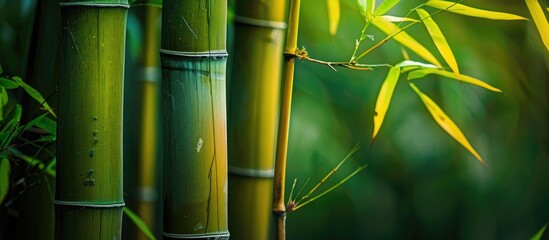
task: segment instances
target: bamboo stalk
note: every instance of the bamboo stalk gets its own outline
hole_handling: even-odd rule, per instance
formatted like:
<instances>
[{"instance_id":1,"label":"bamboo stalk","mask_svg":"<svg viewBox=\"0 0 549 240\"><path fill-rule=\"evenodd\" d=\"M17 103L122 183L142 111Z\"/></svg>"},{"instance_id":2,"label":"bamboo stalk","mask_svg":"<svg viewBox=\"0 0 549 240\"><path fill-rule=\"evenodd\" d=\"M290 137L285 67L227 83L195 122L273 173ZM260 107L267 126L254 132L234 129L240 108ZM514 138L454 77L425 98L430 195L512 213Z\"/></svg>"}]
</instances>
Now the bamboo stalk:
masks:
<instances>
[{"instance_id":1,"label":"bamboo stalk","mask_svg":"<svg viewBox=\"0 0 549 240\"><path fill-rule=\"evenodd\" d=\"M55 93L56 83L59 68L55 68L59 62L57 44L51 44L59 42L60 32L61 14L57 0L45 0L43 1L37 1L29 53L26 77L25 78L31 86L48 98L48 103L56 110L56 97ZM34 180L39 184L33 187L18 200L18 209L20 216L17 231L19 239L38 239L47 240L54 239L54 225L55 219L54 214L53 195L55 187L55 179L51 176L46 175ZM23 104L23 109L22 122L28 122L35 117L42 113L40 110L41 106L33 99L29 97L21 99ZM49 154L34 147L27 146L20 149L24 152L35 154L42 160L54 157ZM47 148L54 152L54 145L48 145ZM36 135L29 133L28 138L35 139ZM23 177L30 177L30 179L34 179L25 172ZM36 199L41 199L37 203Z\"/></svg>"},{"instance_id":2,"label":"bamboo stalk","mask_svg":"<svg viewBox=\"0 0 549 240\"><path fill-rule=\"evenodd\" d=\"M55 203L56 219L55 239L121 239L122 210L124 205L122 189L122 112L126 18L128 5L126 0L78 1L60 1L62 13L63 34L61 39L61 68L58 89L57 170Z\"/></svg>"},{"instance_id":3,"label":"bamboo stalk","mask_svg":"<svg viewBox=\"0 0 549 240\"><path fill-rule=\"evenodd\" d=\"M226 24L227 2L223 0L195 1L164 0L162 11L162 31L161 48L163 121L164 177L164 224L163 231L164 239L228 239L227 220L227 158L225 80L226 62Z\"/></svg>"},{"instance_id":4,"label":"bamboo stalk","mask_svg":"<svg viewBox=\"0 0 549 240\"><path fill-rule=\"evenodd\" d=\"M273 214L275 218L275 239L281 240L285 239L285 231L286 209L284 203L285 180L286 170L286 162L288 143L291 107L293 84L295 61L295 55L297 48L297 42L299 22L300 0L291 0L290 4L289 23L288 33L284 52L285 56L285 72L284 76L282 98L279 125L276 152L275 171L273 193Z\"/></svg>"},{"instance_id":5,"label":"bamboo stalk","mask_svg":"<svg viewBox=\"0 0 549 240\"><path fill-rule=\"evenodd\" d=\"M140 7L142 11L144 38L144 47L140 62L140 66L142 70L140 85L140 123L138 156L138 176L137 181L138 193L137 206L136 211L141 218L151 229L154 225L155 208L155 203L157 196L157 192L155 186L155 174L157 163L156 159L157 155L157 114L159 83L160 78L159 59L160 30L158 25L161 15L161 8L150 5L145 5ZM143 232L137 229L136 235L138 239L148 239Z\"/></svg>"},{"instance_id":6,"label":"bamboo stalk","mask_svg":"<svg viewBox=\"0 0 549 240\"><path fill-rule=\"evenodd\" d=\"M266 1L254 0L236 2L234 60L231 93L229 103L228 133L229 147L229 217L231 236L235 239L268 239L270 224L270 207L272 199L273 169L274 160L281 72L283 39L285 26L285 1L266 0Z\"/></svg>"}]
</instances>

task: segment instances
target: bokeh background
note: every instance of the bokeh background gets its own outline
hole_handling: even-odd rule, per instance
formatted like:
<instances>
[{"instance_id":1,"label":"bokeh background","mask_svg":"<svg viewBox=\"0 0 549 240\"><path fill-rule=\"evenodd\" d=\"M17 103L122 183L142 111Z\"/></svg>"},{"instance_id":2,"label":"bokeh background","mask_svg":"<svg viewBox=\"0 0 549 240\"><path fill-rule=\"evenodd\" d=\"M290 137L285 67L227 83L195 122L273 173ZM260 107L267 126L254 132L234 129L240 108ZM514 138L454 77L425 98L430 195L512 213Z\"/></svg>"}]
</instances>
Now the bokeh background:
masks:
<instances>
[{"instance_id":1,"label":"bokeh background","mask_svg":"<svg viewBox=\"0 0 549 240\"><path fill-rule=\"evenodd\" d=\"M339 162L358 141L361 148L323 187L328 187L336 183L360 165L367 163L367 168L330 194L288 216L288 239L527 239L549 221L549 94L549 53L544 49L533 21L494 21L443 13L435 17L451 46L463 74L477 77L501 89L504 93L496 93L455 81L430 76L416 81L419 88L432 97L459 126L490 167L486 168L437 125L419 99L402 78L397 87L385 122L375 142L370 145L373 128L373 115L376 96L388 69L380 68L371 71L333 70L328 67L308 62L297 61L288 158L288 190L293 179L298 179L297 190L309 178L308 190ZM331 61L349 60L364 23L354 0L341 0L341 21L335 37L329 36L326 3L320 0L303 0L298 44L306 49L311 57ZM36 0L0 1L0 63L8 75L26 76ZM140 176L134 175L138 132L138 84L136 72L142 41L142 34L135 11L131 10L128 19L125 101L125 171L127 202L131 205L131 196L135 193L130 183ZM401 48L397 43L391 41L360 61L364 63L397 63L404 60ZM463 3L476 7L530 16L523 1L469 1ZM408 30L435 54L437 50L421 24ZM402 16L422 1L405 0L388 13ZM367 33L374 35L374 42L366 39L360 49L364 50L386 36L371 26ZM161 218L157 218L155 231L159 233ZM421 60L409 51L412 60ZM235 29L229 25L229 36ZM547 7L547 1L540 1Z\"/></svg>"}]
</instances>

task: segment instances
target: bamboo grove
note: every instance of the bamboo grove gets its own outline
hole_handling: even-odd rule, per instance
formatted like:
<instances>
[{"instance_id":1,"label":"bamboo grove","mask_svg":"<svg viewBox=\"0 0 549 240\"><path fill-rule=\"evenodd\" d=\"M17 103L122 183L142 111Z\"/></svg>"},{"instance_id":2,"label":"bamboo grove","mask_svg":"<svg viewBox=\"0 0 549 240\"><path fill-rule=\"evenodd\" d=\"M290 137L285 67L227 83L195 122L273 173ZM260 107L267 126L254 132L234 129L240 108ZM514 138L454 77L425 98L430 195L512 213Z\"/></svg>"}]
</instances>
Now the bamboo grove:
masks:
<instances>
[{"instance_id":1,"label":"bamboo grove","mask_svg":"<svg viewBox=\"0 0 549 240\"><path fill-rule=\"evenodd\" d=\"M236 0L233 18L234 36L231 71L227 69L229 55L227 51L228 0L55 0L39 1L29 61L28 79L38 90L54 97L46 100L53 104L57 115L54 129L55 157L49 168L35 163L55 184L53 201L20 210L34 231L22 234L23 238L62 239L122 239L122 221L124 212L137 224L139 231L130 236L140 239L155 238L150 230L161 214L162 229L152 229L164 239L241 239L286 239L286 216L332 191L365 168L365 163L319 194L313 194L329 178L358 150L358 145L304 196L294 197L295 180L287 197L286 171L289 145L294 76L297 60L321 64L334 70L338 67L361 71L377 69L388 70L379 90L372 115L373 124L372 143L378 136L400 78L407 76L406 84L441 128L483 165L489 167L458 126L427 93L415 84L416 79L434 75L496 92L502 91L481 80L464 74L433 15L449 13L496 20L528 20L518 15L477 9L455 2L432 0L419 5L402 18L385 14L398 4L400 0L356 1L365 24L349 61L333 62L312 58L306 50L298 48L301 0ZM129 194L137 215L126 207L123 185L123 127L127 15L130 6L139 6L140 27L143 31L143 49L138 61L138 140L135 159L129 161L136 166L136 189ZM405 60L395 64L363 64L358 62L391 40L414 53L419 60L410 60L404 49ZM544 45L548 47L547 24L543 8L536 0L525 0ZM423 25L439 55L434 54L408 34L409 27ZM332 36L336 34L340 16L340 0L327 0L329 32ZM360 48L373 26L386 36L362 52ZM47 198L49 188L43 186L19 200L24 203L36 198ZM154 207L158 185L161 185L162 212ZM162 166L162 183L155 182L156 166ZM38 102L47 110L55 117L54 113L41 96ZM29 211L41 211L40 218L33 219ZM38 80L42 75L51 78L54 83ZM59 18L47 19L48 14L56 12ZM46 46L52 41L59 42L54 49ZM36 118L30 112L24 121ZM50 31L60 33L52 37L47 36ZM50 55L53 60L42 65ZM48 206L54 206L55 217ZM160 150L163 159L156 159Z\"/></svg>"}]
</instances>

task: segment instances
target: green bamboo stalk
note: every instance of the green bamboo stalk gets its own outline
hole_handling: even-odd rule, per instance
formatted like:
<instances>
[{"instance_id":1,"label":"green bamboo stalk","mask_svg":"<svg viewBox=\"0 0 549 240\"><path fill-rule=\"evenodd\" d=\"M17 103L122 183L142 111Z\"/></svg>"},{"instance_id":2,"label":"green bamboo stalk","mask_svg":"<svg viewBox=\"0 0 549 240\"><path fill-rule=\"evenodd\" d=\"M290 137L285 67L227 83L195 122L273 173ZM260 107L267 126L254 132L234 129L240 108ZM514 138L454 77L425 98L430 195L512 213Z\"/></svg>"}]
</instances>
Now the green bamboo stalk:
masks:
<instances>
[{"instance_id":1,"label":"green bamboo stalk","mask_svg":"<svg viewBox=\"0 0 549 240\"><path fill-rule=\"evenodd\" d=\"M289 25L285 48L284 52L285 56L285 71L283 83L282 100L281 104L279 125L277 141L273 195L273 214L275 218L275 239L282 240L286 238L285 234L286 210L284 203L285 180L286 170L286 162L288 142L292 96L295 62L295 55L297 48L297 42L299 22L300 0L291 0L290 5L289 19L288 21Z\"/></svg>"},{"instance_id":2,"label":"green bamboo stalk","mask_svg":"<svg viewBox=\"0 0 549 240\"><path fill-rule=\"evenodd\" d=\"M128 5L127 0L111 0L83 1L66 0L61 2L63 32L61 43L61 67L58 88L57 170L55 203L56 207L56 239L121 239L122 210L124 205L122 189L122 111L126 17Z\"/></svg>"},{"instance_id":3,"label":"green bamboo stalk","mask_svg":"<svg viewBox=\"0 0 549 240\"><path fill-rule=\"evenodd\" d=\"M283 38L286 26L285 19L285 1L275 0L244 0L236 2L234 60L231 91L229 103L228 133L229 153L229 217L231 236L235 239L268 239L270 223L270 207L272 199L272 188L273 184L275 147L281 74Z\"/></svg>"},{"instance_id":4,"label":"green bamboo stalk","mask_svg":"<svg viewBox=\"0 0 549 240\"><path fill-rule=\"evenodd\" d=\"M164 224L163 231L164 239L228 239L229 233L227 227L227 173L226 110L225 90L226 58L226 32L227 2L223 0L194 1L164 0L162 11L162 31L161 48L163 121L164 177Z\"/></svg>"},{"instance_id":5,"label":"green bamboo stalk","mask_svg":"<svg viewBox=\"0 0 549 240\"><path fill-rule=\"evenodd\" d=\"M140 123L138 157L138 174L137 183L138 197L136 205L136 211L139 216L151 229L154 225L155 208L155 203L157 196L155 185L155 175L157 163L156 159L157 155L157 129L158 97L160 75L159 62L160 29L158 24L161 16L161 7L150 5L144 5L139 7L141 16L144 35L143 50L139 64L141 68L140 83ZM140 230L136 228L136 239L147 239L147 236Z\"/></svg>"},{"instance_id":6,"label":"green bamboo stalk","mask_svg":"<svg viewBox=\"0 0 549 240\"><path fill-rule=\"evenodd\" d=\"M56 82L58 74L58 49L57 44L51 44L59 42L61 17L59 6L57 0L45 0L43 1L37 1L29 53L26 77L25 78L31 86L48 98L48 103L56 110ZM54 239L54 225L55 219L54 214L53 195L55 187L55 180L53 176L44 175L35 181L39 182L18 200L18 210L20 214L17 231L19 239L35 239L50 240ZM40 109L42 107L32 98L22 98L23 108L22 122L28 122L35 117L43 113ZM33 147L28 146L20 148L25 153L39 154L39 159L48 159L54 157L41 150ZM29 133L28 138L33 139L36 135ZM46 148L53 150L54 146L51 145Z\"/></svg>"}]
</instances>

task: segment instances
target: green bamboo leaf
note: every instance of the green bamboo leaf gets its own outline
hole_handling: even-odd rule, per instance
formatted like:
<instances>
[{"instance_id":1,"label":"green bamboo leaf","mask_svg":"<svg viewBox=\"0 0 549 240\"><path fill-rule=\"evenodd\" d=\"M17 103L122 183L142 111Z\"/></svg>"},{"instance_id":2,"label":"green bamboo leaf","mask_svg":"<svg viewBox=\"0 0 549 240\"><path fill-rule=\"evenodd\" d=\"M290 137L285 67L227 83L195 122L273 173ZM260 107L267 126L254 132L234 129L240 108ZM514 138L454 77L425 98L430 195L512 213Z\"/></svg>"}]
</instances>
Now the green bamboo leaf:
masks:
<instances>
[{"instance_id":1,"label":"green bamboo leaf","mask_svg":"<svg viewBox=\"0 0 549 240\"><path fill-rule=\"evenodd\" d=\"M331 36L335 36L335 35L337 31L340 19L340 4L339 0L327 0L328 19L329 21L329 31Z\"/></svg>"},{"instance_id":2,"label":"green bamboo leaf","mask_svg":"<svg viewBox=\"0 0 549 240\"><path fill-rule=\"evenodd\" d=\"M14 136L17 136L18 134L16 131L19 125L20 120L22 111L21 105L17 104L13 110L8 114L6 118L5 123L0 133L0 139L1 143L0 145L0 149L10 144Z\"/></svg>"},{"instance_id":3,"label":"green bamboo leaf","mask_svg":"<svg viewBox=\"0 0 549 240\"><path fill-rule=\"evenodd\" d=\"M155 236L153 234L148 227L141 219L137 214L132 211L127 207L124 207L123 211L138 228L150 239L152 240L156 240Z\"/></svg>"},{"instance_id":4,"label":"green bamboo leaf","mask_svg":"<svg viewBox=\"0 0 549 240\"><path fill-rule=\"evenodd\" d=\"M4 155L0 160L0 202L1 204L7 195L9 188L9 184L10 164L8 158Z\"/></svg>"},{"instance_id":5,"label":"green bamboo leaf","mask_svg":"<svg viewBox=\"0 0 549 240\"><path fill-rule=\"evenodd\" d=\"M53 135L56 135L56 121L53 120L47 117L42 117L44 118L40 118L40 120L35 123L36 126L47 131L49 133Z\"/></svg>"},{"instance_id":6,"label":"green bamboo leaf","mask_svg":"<svg viewBox=\"0 0 549 240\"><path fill-rule=\"evenodd\" d=\"M416 11L423 22L437 48L449 66L453 71L458 78L460 78L460 74L457 62L451 49L442 32L436 23L432 18L424 9L418 8Z\"/></svg>"},{"instance_id":7,"label":"green bamboo leaf","mask_svg":"<svg viewBox=\"0 0 549 240\"><path fill-rule=\"evenodd\" d=\"M414 52L424 59L433 64L438 66L442 66L434 56L433 56L431 52L404 31L403 31L396 25L384 19L376 17L372 23L378 28L385 33L390 36L394 34L393 38L402 45Z\"/></svg>"},{"instance_id":8,"label":"green bamboo leaf","mask_svg":"<svg viewBox=\"0 0 549 240\"><path fill-rule=\"evenodd\" d=\"M19 85L15 82L13 80L1 77L0 78L0 85L7 89L14 89L19 87Z\"/></svg>"},{"instance_id":9,"label":"green bamboo leaf","mask_svg":"<svg viewBox=\"0 0 549 240\"><path fill-rule=\"evenodd\" d=\"M400 68L397 66L391 68L385 80L382 85L378 95L375 107L374 118L374 129L372 139L374 141L379 131L382 124L387 111L389 107L390 103L395 87L400 75Z\"/></svg>"},{"instance_id":10,"label":"green bamboo leaf","mask_svg":"<svg viewBox=\"0 0 549 240\"><path fill-rule=\"evenodd\" d=\"M6 90L3 86L0 86L0 92L1 96L0 98L0 102L3 108L8 102L8 94Z\"/></svg>"},{"instance_id":11,"label":"green bamboo leaf","mask_svg":"<svg viewBox=\"0 0 549 240\"><path fill-rule=\"evenodd\" d=\"M449 135L457 141L477 158L477 160L486 166L488 166L486 162L482 158L470 144L469 142L457 125L447 116L433 100L423 93L411 82L410 85L420 98L434 119L442 129L446 131Z\"/></svg>"},{"instance_id":12,"label":"green bamboo leaf","mask_svg":"<svg viewBox=\"0 0 549 240\"><path fill-rule=\"evenodd\" d=\"M426 5L435 8L444 10L455 13L474 17L490 19L497 20L527 20L526 18L517 15L506 13L501 12L489 11L471 7L453 2L436 0L431 0L424 4Z\"/></svg>"},{"instance_id":13,"label":"green bamboo leaf","mask_svg":"<svg viewBox=\"0 0 549 240\"><path fill-rule=\"evenodd\" d=\"M380 16L386 13L396 5L401 0L384 0L375 10L373 15Z\"/></svg>"},{"instance_id":14,"label":"green bamboo leaf","mask_svg":"<svg viewBox=\"0 0 549 240\"><path fill-rule=\"evenodd\" d=\"M13 81L14 79L27 93L28 94L39 103L49 112L55 117L56 117L56 115L53 110L49 105L44 98L39 92L29 85L24 82L21 78L17 77L13 77Z\"/></svg>"},{"instance_id":15,"label":"green bamboo leaf","mask_svg":"<svg viewBox=\"0 0 549 240\"><path fill-rule=\"evenodd\" d=\"M411 18L404 17L400 17L388 15L377 16L380 18L390 22L419 22L418 20Z\"/></svg>"},{"instance_id":16,"label":"green bamboo leaf","mask_svg":"<svg viewBox=\"0 0 549 240\"><path fill-rule=\"evenodd\" d=\"M549 52L549 24L546 17L540 4L537 0L526 0L526 4L533 18L535 24L540 34L547 51Z\"/></svg>"},{"instance_id":17,"label":"green bamboo leaf","mask_svg":"<svg viewBox=\"0 0 549 240\"><path fill-rule=\"evenodd\" d=\"M542 235L543 236L545 229L546 231L547 225L546 223L534 236L529 239L530 240L541 240Z\"/></svg>"},{"instance_id":18,"label":"green bamboo leaf","mask_svg":"<svg viewBox=\"0 0 549 240\"><path fill-rule=\"evenodd\" d=\"M375 0L356 0L359 10L361 14L364 18L369 19L369 17L373 15L376 2Z\"/></svg>"},{"instance_id":19,"label":"green bamboo leaf","mask_svg":"<svg viewBox=\"0 0 549 240\"><path fill-rule=\"evenodd\" d=\"M424 68L420 69L411 71L408 75L408 80L411 80L421 78L429 74L434 74L449 78L451 79L460 81L475 85L481 87L482 87L488 90L496 92L502 92L501 90L490 85L486 83L481 80L465 75L461 75L459 79L457 77L454 73L450 72L440 69L427 68Z\"/></svg>"}]
</instances>

